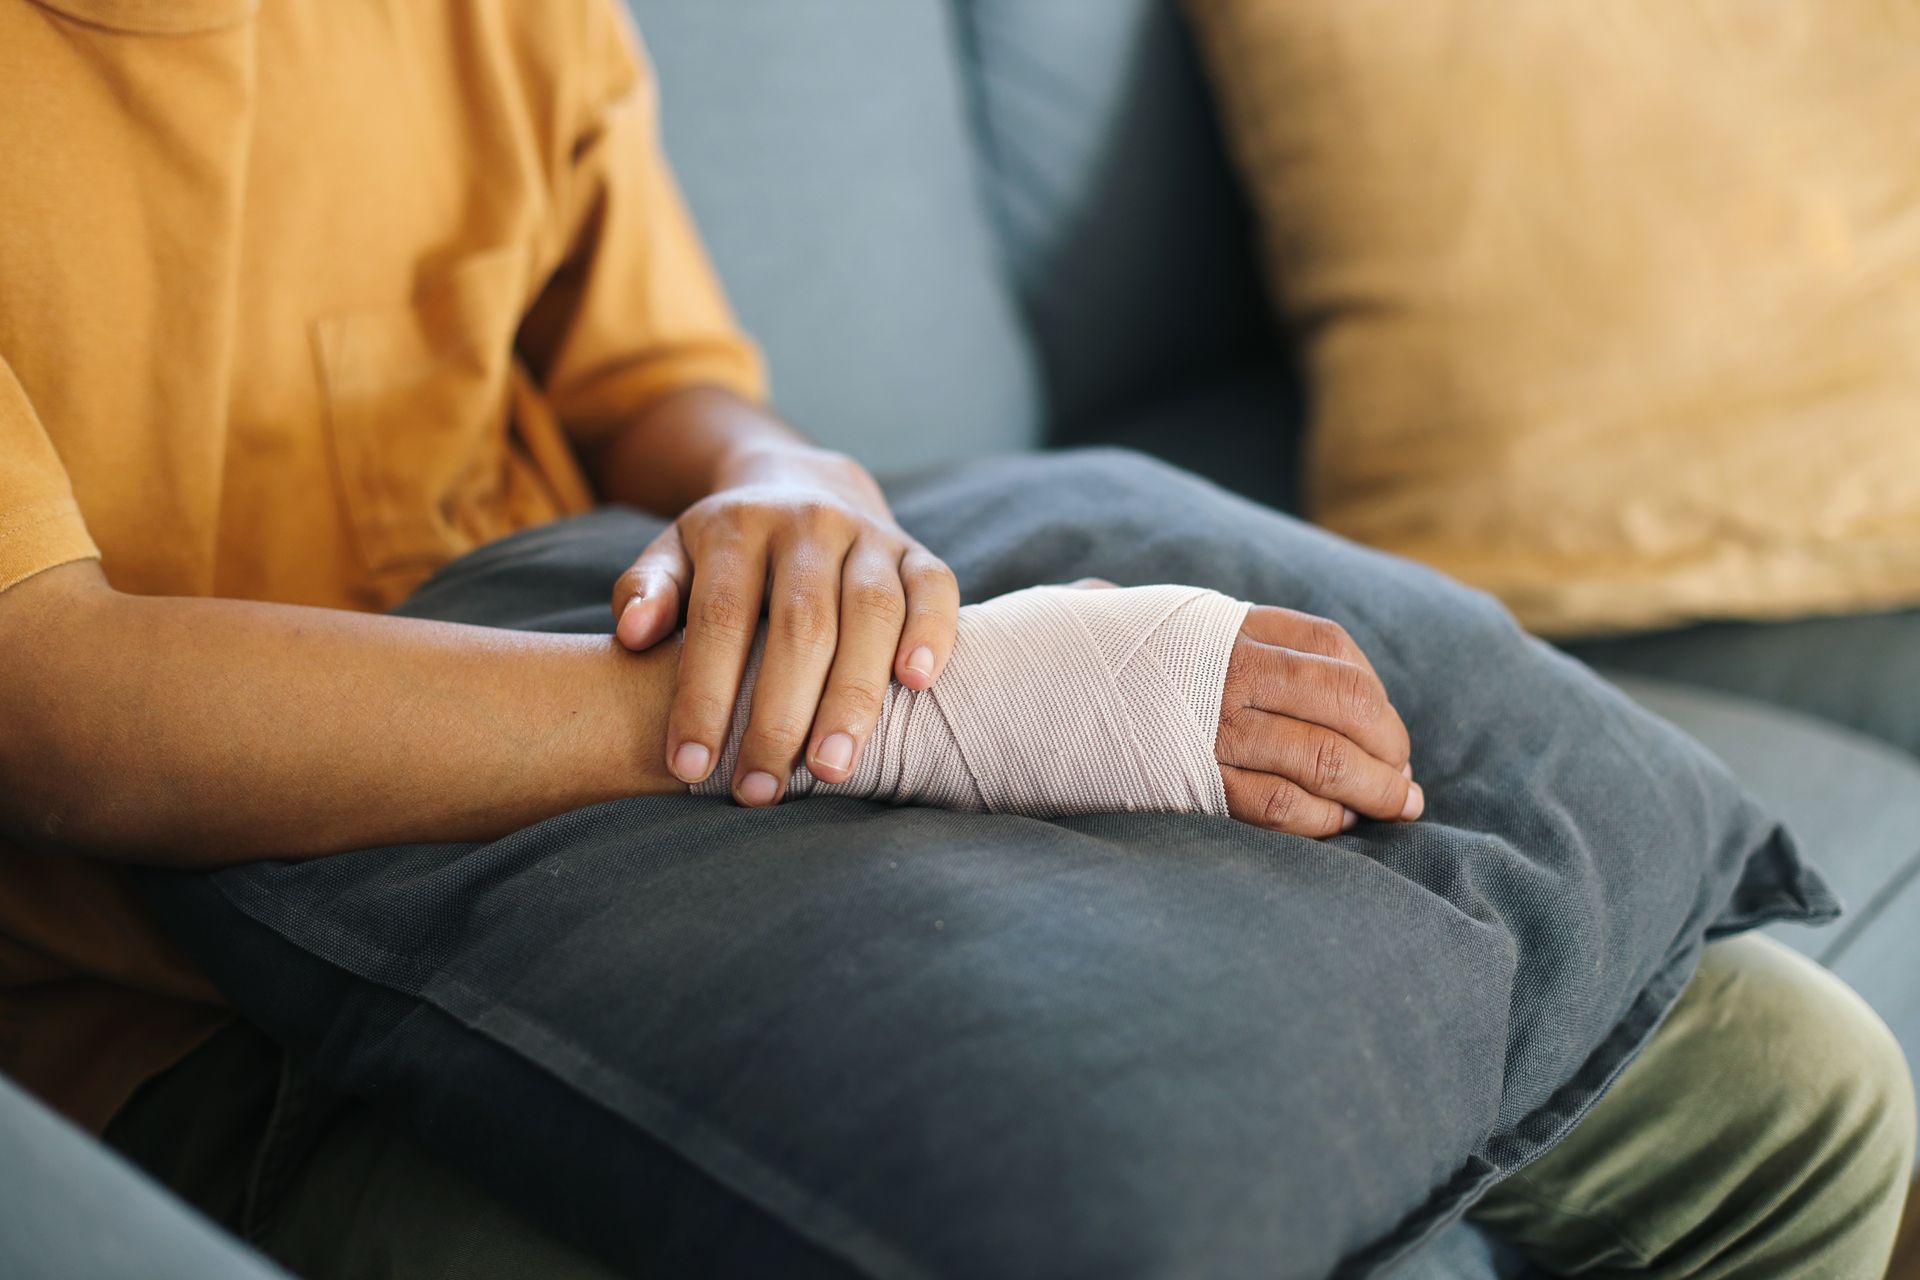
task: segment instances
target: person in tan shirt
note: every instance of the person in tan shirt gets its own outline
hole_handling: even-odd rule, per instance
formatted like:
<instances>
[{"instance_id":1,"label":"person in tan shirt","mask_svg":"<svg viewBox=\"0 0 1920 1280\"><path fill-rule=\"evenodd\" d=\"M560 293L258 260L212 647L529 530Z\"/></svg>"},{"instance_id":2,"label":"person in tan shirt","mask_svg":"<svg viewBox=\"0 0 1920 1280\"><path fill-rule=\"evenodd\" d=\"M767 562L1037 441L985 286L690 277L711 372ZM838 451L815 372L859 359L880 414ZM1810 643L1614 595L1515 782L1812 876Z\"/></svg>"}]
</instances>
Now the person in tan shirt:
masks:
<instances>
[{"instance_id":1,"label":"person in tan shirt","mask_svg":"<svg viewBox=\"0 0 1920 1280\"><path fill-rule=\"evenodd\" d=\"M10 771L11 825L29 837L0 845L0 1065L69 1114L99 1129L142 1081L180 1058L226 1020L217 995L155 931L108 860L206 866L248 858L314 856L412 838L494 836L566 807L705 779L717 761L768 575L775 623L786 608L840 614L839 594L892 607L847 609L835 644L772 644L733 781L736 797L774 804L804 747L805 759L828 780L850 774L889 676L916 688L931 683L952 647L957 591L950 571L894 524L878 486L852 461L805 445L765 409L761 362L736 327L658 147L655 92L637 44L608 0L398 6L178 0L147 6L117 0L0 4L0 600L11 598L18 642L39 646L44 664L13 673L53 700L54 740L38 737L30 717L0 750ZM346 618L401 602L437 566L516 529L625 500L681 519L617 585L620 640L653 650L687 614L679 661L620 663L609 645ZM20 618L63 619L100 644L120 639L140 655L137 670L111 652L19 631ZM585 697L601 714L563 748L550 731L557 707ZM251 611L220 602L273 602L336 612Z\"/></svg>"},{"instance_id":2,"label":"person in tan shirt","mask_svg":"<svg viewBox=\"0 0 1920 1280\"><path fill-rule=\"evenodd\" d=\"M71 2L0 5L0 228L0 589L57 565L96 559L116 591L139 597L217 597L368 611L396 603L437 565L495 536L589 507L595 491L583 459L635 425L641 409L692 387L723 388L749 405L763 393L757 354L734 327L650 138L651 90L607 6L415 6L397 10L442 57L411 59L375 10L204 0L145 6ZM179 1057L225 1019L214 992L154 931L108 864L0 844L0 1067L97 1129L142 1080ZM122 723L144 723L161 670L132 689ZM106 745L77 764L98 777L112 760ZM285 715L306 720L325 708L288 702Z\"/></svg>"},{"instance_id":3,"label":"person in tan shirt","mask_svg":"<svg viewBox=\"0 0 1920 1280\"><path fill-rule=\"evenodd\" d=\"M155 932L111 863L71 857L68 847L139 861L205 864L247 855L335 852L403 829L351 831L318 815L255 823L275 791L360 790L313 772L314 760L366 758L361 782L392 788L408 733L367 760L352 709L382 703L381 680L475 708L517 683L524 740L587 666L601 697L661 666L617 672L606 654L556 642L508 652L475 637L402 628L357 633L339 616L167 612L185 598L264 601L362 613L395 604L437 566L491 539L613 498L678 511L718 485L715 470L792 489L760 505L774 517L797 501L835 502L848 536L874 543L908 582L923 619L905 638L944 656L954 602L950 574L898 532L870 480L848 461L808 449L763 411L760 359L733 323L655 143L653 85L615 9L604 3L369 6L186 0L166 4L0 4L0 475L0 599L34 592L38 615L103 575L129 615L97 614L98 640L123 639L144 665L115 686L104 722L144 736L207 714L207 675L232 689L320 647L305 677L231 708L237 745L250 717L297 723L314 746L257 770L225 833L192 818L218 788L217 743L182 747L182 772L170 777L101 734L66 760L73 785L117 783L112 800L15 773L7 781L45 838L0 843L0 1067L97 1130L142 1081L202 1041L228 1017L203 979ZM434 815L420 830L479 832L591 799L677 784L638 743L606 735L598 771L562 757L514 782L530 742L507 739L467 757L505 787L498 812ZM642 648L675 623L668 580L624 624ZM170 652L164 639L225 626L230 651ZM658 718L606 701L613 720L663 736ZM104 816L104 805L146 809L139 831ZM69 696L61 719L90 722Z\"/></svg>"},{"instance_id":4,"label":"person in tan shirt","mask_svg":"<svg viewBox=\"0 0 1920 1280\"><path fill-rule=\"evenodd\" d=\"M277 1078L271 1055L146 916L121 866L207 867L424 840L483 840L587 803L703 782L717 762L763 603L774 624L731 790L741 804L776 804L797 762L831 782L851 775L889 678L920 689L937 679L953 647L958 590L943 563L898 528L874 480L851 459L809 446L765 408L760 359L731 317L658 148L654 85L612 0L376 4L339 0L0 0L0 708L0 1068L92 1130L109 1127L164 1165L238 1102ZM471 1274L447 1260L487 1255L501 1274L597 1274L598 1267L545 1238L376 1125L335 1131L288 1195L336 1209L284 1214L278 1255L306 1258L312 1273L363 1275L396 1236L365 1218L382 1194L446 1197L408 1275ZM618 639L492 632L381 616L439 566L492 538L615 500L678 517L610 590ZM1228 780L1236 817L1328 835L1346 806L1386 819L1417 813L1408 788L1364 799L1277 763ZM785 614L836 620L825 639L780 624ZM1314 806L1268 804L1280 787L1312 792ZM1274 735L1307 721L1276 704Z\"/></svg>"}]
</instances>

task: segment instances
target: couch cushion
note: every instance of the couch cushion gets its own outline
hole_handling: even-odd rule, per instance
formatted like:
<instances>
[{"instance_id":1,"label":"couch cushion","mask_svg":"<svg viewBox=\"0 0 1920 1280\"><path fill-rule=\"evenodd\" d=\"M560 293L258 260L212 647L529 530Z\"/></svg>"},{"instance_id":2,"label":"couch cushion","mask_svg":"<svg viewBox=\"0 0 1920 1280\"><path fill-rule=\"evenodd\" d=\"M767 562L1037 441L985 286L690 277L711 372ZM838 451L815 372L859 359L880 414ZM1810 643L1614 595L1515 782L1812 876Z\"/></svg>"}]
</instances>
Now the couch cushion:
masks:
<instances>
[{"instance_id":1,"label":"couch cushion","mask_svg":"<svg viewBox=\"0 0 1920 1280\"><path fill-rule=\"evenodd\" d=\"M949 556L970 598L1101 572L1123 582L1190 581L1339 618L1368 652L1407 719L1430 802L1427 818L1310 842L1204 816L1113 814L1051 822L817 800L761 811L675 796L584 809L486 846L423 846L151 881L179 935L240 1009L334 1083L401 1107L428 1142L633 1270L672 1275L697 1258L718 1274L794 1274L794 1265L879 1276L1369 1274L1446 1222L1493 1178L1556 1142L1655 1027L1710 936L1827 911L1828 897L1777 827L1712 757L1564 657L1525 637L1493 602L1130 455L1107 453L986 463L893 492L903 524ZM443 572L406 612L486 624L604 632L607 570L654 526L631 513L609 512L501 542Z\"/></svg>"},{"instance_id":2,"label":"couch cushion","mask_svg":"<svg viewBox=\"0 0 1920 1280\"><path fill-rule=\"evenodd\" d=\"M1088 424L1084 442L1107 444L1138 450L1176 465L1233 492L1279 510L1297 514L1299 466L1297 442L1274 425L1298 420L1302 413L1298 383L1287 368L1270 358L1207 377L1173 395L1153 398Z\"/></svg>"},{"instance_id":3,"label":"couch cushion","mask_svg":"<svg viewBox=\"0 0 1920 1280\"><path fill-rule=\"evenodd\" d=\"M1192 41L1172 0L958 0L979 107L985 170L1023 298L1044 358L1060 439L1080 440L1107 415L1148 395L1162 395L1256 347L1271 348L1270 325L1256 282L1250 223L1228 165Z\"/></svg>"},{"instance_id":4,"label":"couch cushion","mask_svg":"<svg viewBox=\"0 0 1920 1280\"><path fill-rule=\"evenodd\" d=\"M810 435L882 469L1029 446L1037 440L1042 416L1038 374L981 191L949 6L933 0L631 0L662 86L664 127L669 154L742 321L766 349L777 405Z\"/></svg>"},{"instance_id":5,"label":"couch cushion","mask_svg":"<svg viewBox=\"0 0 1920 1280\"><path fill-rule=\"evenodd\" d=\"M7 1079L0 1076L0 1276L22 1280L289 1280L285 1273L235 1241L91 1137L49 1111Z\"/></svg>"},{"instance_id":6,"label":"couch cushion","mask_svg":"<svg viewBox=\"0 0 1920 1280\"><path fill-rule=\"evenodd\" d=\"M1920 760L1864 737L1810 717L1681 684L1609 673L1638 702L1680 726L1726 761L1741 781L1786 821L1849 910L1838 927L1822 929L1780 924L1771 930L1786 943L1823 963L1856 989L1892 1028L1913 1064L1920 1064L1920 931L1913 926L1920 917Z\"/></svg>"},{"instance_id":7,"label":"couch cushion","mask_svg":"<svg viewBox=\"0 0 1920 1280\"><path fill-rule=\"evenodd\" d=\"M1880 740L1920 760L1920 610L1758 623L1709 623L1681 630L1568 643L1568 651L1598 667L1709 688L1826 720Z\"/></svg>"}]
</instances>

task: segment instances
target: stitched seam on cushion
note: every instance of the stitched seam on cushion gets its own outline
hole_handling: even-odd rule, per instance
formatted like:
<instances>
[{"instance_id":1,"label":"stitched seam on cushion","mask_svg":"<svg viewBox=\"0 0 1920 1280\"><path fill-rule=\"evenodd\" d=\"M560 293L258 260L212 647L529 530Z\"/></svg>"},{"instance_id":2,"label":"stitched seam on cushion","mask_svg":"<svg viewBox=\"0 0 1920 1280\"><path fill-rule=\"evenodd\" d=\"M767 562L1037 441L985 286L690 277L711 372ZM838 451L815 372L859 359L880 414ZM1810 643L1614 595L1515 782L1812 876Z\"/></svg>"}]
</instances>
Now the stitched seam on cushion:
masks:
<instances>
[{"instance_id":1,"label":"stitched seam on cushion","mask_svg":"<svg viewBox=\"0 0 1920 1280\"><path fill-rule=\"evenodd\" d=\"M883 1236L836 1206L814 1196L781 1172L723 1136L702 1117L628 1076L620 1083L659 1114L678 1120L694 1131L691 1135L670 1137L595 1091L589 1092L516 1043L483 1025L483 1016L473 1016L437 997L425 982L418 989L368 974L300 944L268 912L258 913L240 899L259 900L251 885L230 886L214 875L213 886L239 911L310 957L354 978L429 1006L543 1073L569 1092L582 1097L642 1131L735 1194L752 1203L795 1234L874 1275L933 1280L933 1274L915 1265ZM440 973L439 982L522 1027L607 1076L596 1057L538 1020L506 1007L456 978ZM392 951L342 923L315 916L302 922L404 967L417 964L417 958ZM816 1208L797 1210L739 1183L736 1169L714 1168L713 1153L722 1151L736 1158L740 1168ZM811 1219L826 1214L838 1221L824 1224Z\"/></svg>"},{"instance_id":2,"label":"stitched seam on cushion","mask_svg":"<svg viewBox=\"0 0 1920 1280\"><path fill-rule=\"evenodd\" d=\"M1576 1071L1531 1112L1479 1144L1458 1169L1394 1226L1370 1243L1342 1258L1331 1273L1335 1280L1362 1280L1388 1269L1445 1226L1461 1218L1474 1200L1501 1177L1511 1177L1551 1150L1586 1115L1647 1044L1686 987L1706 943L1674 956L1644 983L1628 1011ZM932 1278L877 1232L824 1201L812 1202L840 1222L823 1235L818 1223L794 1221L794 1211L767 1202L678 1140L660 1133L594 1093L587 1092L538 1059L430 994L424 983L419 991L363 973L303 946L268 915L256 914L240 901L243 893L212 876L215 887L239 910L317 960L360 980L430 1005L549 1076L566 1089L635 1124L714 1179L763 1209L791 1230L856 1265L872 1269L876 1262L859 1247L866 1242L894 1265L879 1274ZM667 1116L686 1120L717 1149L738 1155L743 1168L780 1187L795 1187L791 1179L725 1138L684 1107L629 1079L624 1084ZM337 922L311 916L304 922L396 962L416 963ZM495 1000L490 1006L592 1064L595 1057L526 1015L503 1009ZM1504 1173L1486 1152L1491 1143L1504 1139L1528 1149ZM1756 914L1747 929L1794 915L1791 906L1779 906ZM456 978L441 980L484 1005L490 1001ZM1527 1139L1524 1132L1543 1123L1556 1129L1547 1139Z\"/></svg>"},{"instance_id":3,"label":"stitched seam on cushion","mask_svg":"<svg viewBox=\"0 0 1920 1280\"><path fill-rule=\"evenodd\" d=\"M1514 1138L1540 1118L1555 1122L1559 1131L1527 1153L1506 1175L1510 1177L1547 1152L1586 1114L1644 1047L1684 988L1684 980L1664 995L1657 993L1687 959L1683 954L1647 981L1627 1014L1575 1074L1536 1109L1507 1129ZM824 1236L813 1225L794 1222L790 1211L770 1204L676 1140L660 1134L597 1095L588 1093L541 1061L428 993L374 977L303 947L268 915L258 915L240 901L242 894L214 876L215 887L241 912L266 926L301 951L357 979L426 1003L541 1071L566 1089L641 1127L723 1185L763 1208L792 1230L862 1267L872 1263L848 1248L856 1242ZM1343 1259L1332 1274L1340 1280L1361 1280L1388 1267L1463 1213L1477 1195L1498 1180L1488 1174L1498 1168L1483 1154L1484 1142L1452 1176L1434 1188L1425 1201L1375 1241ZM878 1233L821 1202L853 1236L868 1238L900 1268L891 1274L924 1276ZM744 1165L781 1186L793 1185L784 1175L710 1130L710 1126L696 1118L692 1123L718 1147L738 1154ZM305 922L395 961L413 961L336 922L313 916ZM667 1115L688 1119L690 1112L635 1081L627 1085ZM567 1038L556 1035L522 1014L518 1020L545 1035L551 1041L591 1060ZM1598 1084L1587 1083L1600 1063L1613 1057ZM446 978L446 983L477 999L479 995L457 979ZM1587 1093L1585 1101L1569 1108L1567 1094ZM1697 965L1698 948L1690 954Z\"/></svg>"}]
</instances>

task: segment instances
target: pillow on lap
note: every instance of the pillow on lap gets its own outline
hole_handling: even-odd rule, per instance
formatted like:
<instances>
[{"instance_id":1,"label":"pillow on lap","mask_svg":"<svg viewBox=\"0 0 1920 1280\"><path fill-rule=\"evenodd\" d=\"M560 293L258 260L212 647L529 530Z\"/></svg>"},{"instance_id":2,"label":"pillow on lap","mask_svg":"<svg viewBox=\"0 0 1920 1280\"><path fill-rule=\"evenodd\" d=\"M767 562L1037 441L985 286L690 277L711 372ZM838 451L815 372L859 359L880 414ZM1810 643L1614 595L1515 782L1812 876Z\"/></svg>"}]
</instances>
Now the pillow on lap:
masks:
<instances>
[{"instance_id":1,"label":"pillow on lap","mask_svg":"<svg viewBox=\"0 0 1920 1280\"><path fill-rule=\"evenodd\" d=\"M1704 939L1774 919L1824 919L1834 904L1782 832L1705 752L1518 628L1491 600L1125 454L1093 454L987 463L893 490L902 523L951 560L969 600L1093 574L1128 584L1187 582L1336 618L1368 653L1411 729L1429 816L1314 843L1207 816L1096 815L1052 822L814 799L759 812L694 797L627 800L567 815L489 845L416 846L196 876L151 876L154 902L236 1005L330 1085L374 1099L488 1184L615 1263L644 1271L903 1276L1370 1275L1458 1215L1482 1187L1557 1141L1644 1041L1688 978ZM606 587L658 523L611 510L495 544L442 571L402 612L491 625L606 632Z\"/></svg>"}]
</instances>

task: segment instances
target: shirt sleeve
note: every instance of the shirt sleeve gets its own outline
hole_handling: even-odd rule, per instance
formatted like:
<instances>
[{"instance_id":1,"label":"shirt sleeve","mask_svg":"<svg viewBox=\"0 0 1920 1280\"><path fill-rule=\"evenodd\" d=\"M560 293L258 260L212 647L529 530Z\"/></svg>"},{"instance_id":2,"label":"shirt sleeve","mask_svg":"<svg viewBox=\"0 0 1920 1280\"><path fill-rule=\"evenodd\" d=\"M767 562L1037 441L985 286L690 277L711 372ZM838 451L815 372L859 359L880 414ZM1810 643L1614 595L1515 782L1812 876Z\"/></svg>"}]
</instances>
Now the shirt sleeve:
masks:
<instances>
[{"instance_id":1,"label":"shirt sleeve","mask_svg":"<svg viewBox=\"0 0 1920 1280\"><path fill-rule=\"evenodd\" d=\"M70 479L53 445L7 360L0 356L0 592L42 571L66 563L100 556L73 495Z\"/></svg>"},{"instance_id":2,"label":"shirt sleeve","mask_svg":"<svg viewBox=\"0 0 1920 1280\"><path fill-rule=\"evenodd\" d=\"M576 447L587 448L614 435L653 399L696 384L720 385L758 402L767 394L761 357L736 322L666 159L659 136L657 86L636 35L611 0L590 0L581 60L583 116L559 203L570 235L567 257L530 310L520 343L558 418Z\"/></svg>"}]
</instances>

